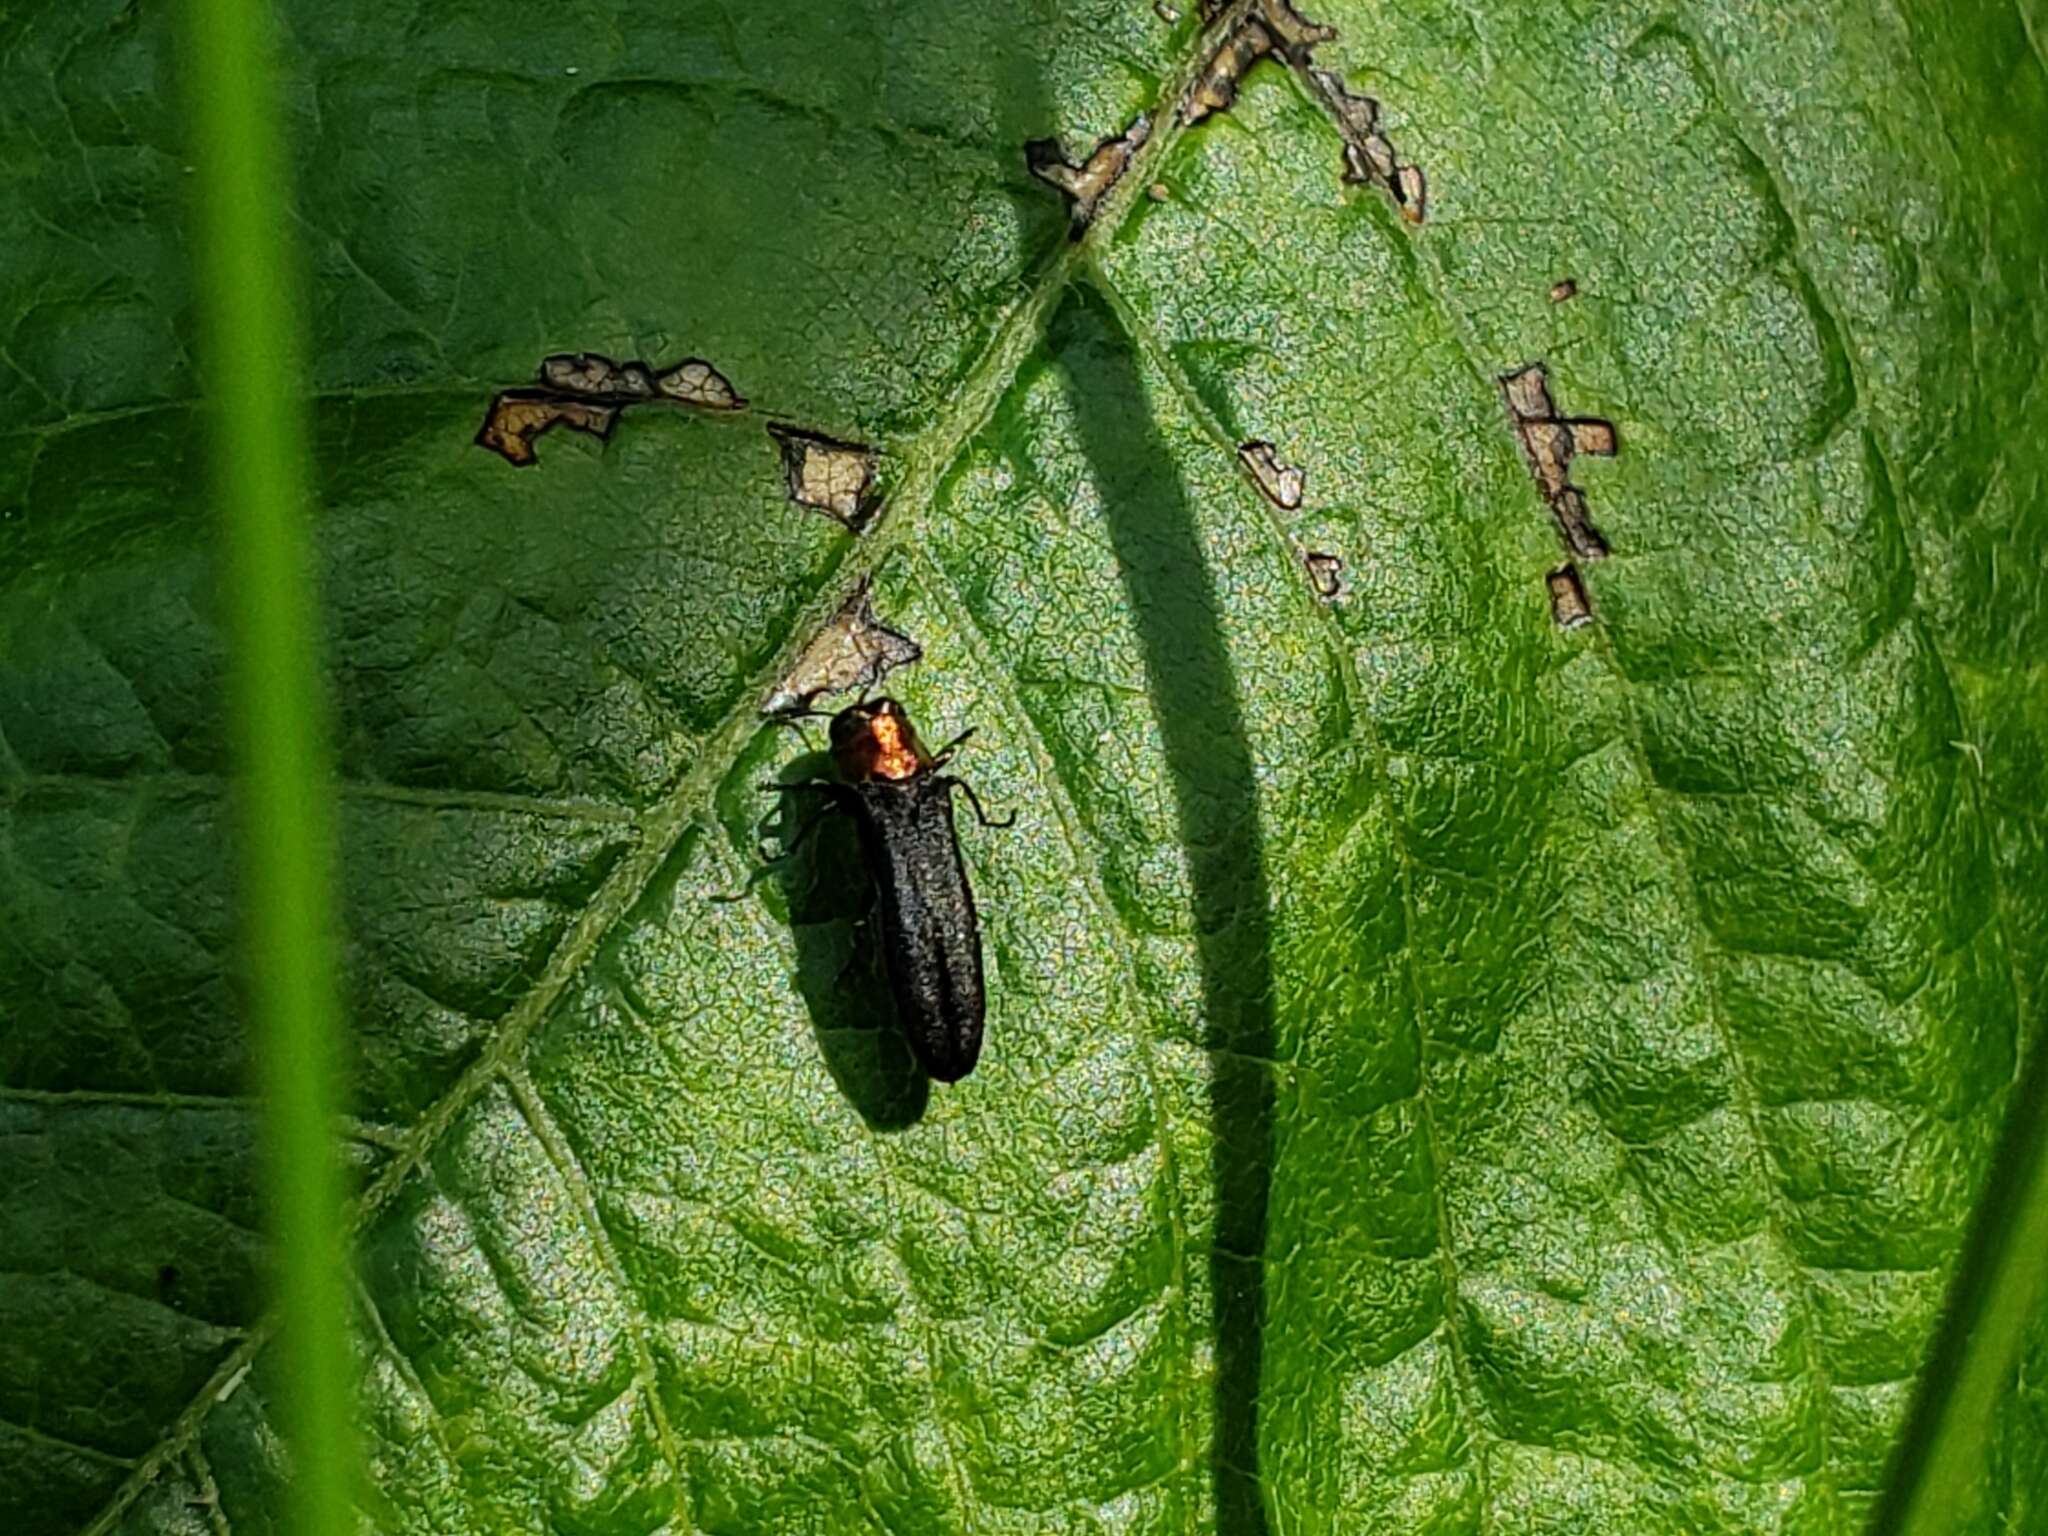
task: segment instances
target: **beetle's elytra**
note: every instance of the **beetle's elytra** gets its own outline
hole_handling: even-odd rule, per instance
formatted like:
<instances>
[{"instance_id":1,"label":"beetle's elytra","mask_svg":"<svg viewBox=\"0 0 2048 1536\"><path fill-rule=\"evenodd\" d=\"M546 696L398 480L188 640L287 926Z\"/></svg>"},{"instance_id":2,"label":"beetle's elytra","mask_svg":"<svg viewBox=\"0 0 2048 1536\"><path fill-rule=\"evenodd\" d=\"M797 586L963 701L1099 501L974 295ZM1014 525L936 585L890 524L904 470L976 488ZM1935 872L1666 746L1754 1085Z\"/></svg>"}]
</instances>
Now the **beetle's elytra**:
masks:
<instances>
[{"instance_id":1,"label":"beetle's elytra","mask_svg":"<svg viewBox=\"0 0 2048 1536\"><path fill-rule=\"evenodd\" d=\"M978 915L959 847L952 809L952 790L965 785L942 771L951 749L934 757L922 744L906 712L896 700L884 698L847 707L834 716L829 731L837 778L780 787L823 791L856 819L864 861L876 888L886 971L903 1029L917 1062L931 1078L956 1082L972 1071L981 1051L985 1017L985 990Z\"/></svg>"}]
</instances>

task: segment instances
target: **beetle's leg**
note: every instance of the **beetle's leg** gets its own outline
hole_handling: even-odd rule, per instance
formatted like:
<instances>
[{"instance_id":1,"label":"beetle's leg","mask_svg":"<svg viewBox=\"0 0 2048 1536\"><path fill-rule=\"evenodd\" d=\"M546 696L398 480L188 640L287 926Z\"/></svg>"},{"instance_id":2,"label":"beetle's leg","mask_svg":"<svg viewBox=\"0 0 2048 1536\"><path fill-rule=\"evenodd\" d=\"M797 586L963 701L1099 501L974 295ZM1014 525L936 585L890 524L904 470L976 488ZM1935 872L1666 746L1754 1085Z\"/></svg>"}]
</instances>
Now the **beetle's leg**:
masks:
<instances>
[{"instance_id":1,"label":"beetle's leg","mask_svg":"<svg viewBox=\"0 0 2048 1536\"><path fill-rule=\"evenodd\" d=\"M1013 826L1017 817L1014 811L1001 818L993 818L989 816L972 786L966 781L957 777L947 776L943 782L964 792L981 824L986 827L1001 829Z\"/></svg>"},{"instance_id":2,"label":"beetle's leg","mask_svg":"<svg viewBox=\"0 0 2048 1536\"><path fill-rule=\"evenodd\" d=\"M775 861L764 857L762 863L748 878L738 890L710 895L707 899L715 904L728 904L739 901L750 895L753 889L772 872Z\"/></svg>"},{"instance_id":3,"label":"beetle's leg","mask_svg":"<svg viewBox=\"0 0 2048 1536\"><path fill-rule=\"evenodd\" d=\"M827 793L835 801L810 818L799 830L795 838L783 847L780 853L770 855L764 841L757 841L756 855L760 865L739 890L709 898L722 904L742 899L779 864L791 857L830 811L835 808L844 786L830 780L805 780L792 783L765 781L759 787L783 793L802 790Z\"/></svg>"},{"instance_id":4,"label":"beetle's leg","mask_svg":"<svg viewBox=\"0 0 2048 1536\"><path fill-rule=\"evenodd\" d=\"M761 786L782 793L806 791L825 794L831 802L802 825L794 839L784 844L781 853L771 856L763 849L757 850L765 864L775 864L792 856L824 819L835 809L841 808L845 787L832 780L812 779L788 783L770 782Z\"/></svg>"}]
</instances>

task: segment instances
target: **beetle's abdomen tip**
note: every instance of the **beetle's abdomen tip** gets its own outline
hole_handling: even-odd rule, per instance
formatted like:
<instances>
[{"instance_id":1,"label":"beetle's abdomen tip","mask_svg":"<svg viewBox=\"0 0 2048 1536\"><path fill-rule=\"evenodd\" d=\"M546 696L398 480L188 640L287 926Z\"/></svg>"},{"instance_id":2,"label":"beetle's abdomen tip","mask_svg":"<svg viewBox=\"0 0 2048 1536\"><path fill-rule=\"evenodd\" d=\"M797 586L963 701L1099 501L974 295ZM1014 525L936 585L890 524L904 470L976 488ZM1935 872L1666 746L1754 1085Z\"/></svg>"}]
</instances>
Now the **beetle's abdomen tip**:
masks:
<instances>
[{"instance_id":1,"label":"beetle's abdomen tip","mask_svg":"<svg viewBox=\"0 0 2048 1536\"><path fill-rule=\"evenodd\" d=\"M979 1058L979 1041L964 1049L922 1053L920 1064L929 1077L938 1082L953 1083L965 1078L973 1069Z\"/></svg>"}]
</instances>

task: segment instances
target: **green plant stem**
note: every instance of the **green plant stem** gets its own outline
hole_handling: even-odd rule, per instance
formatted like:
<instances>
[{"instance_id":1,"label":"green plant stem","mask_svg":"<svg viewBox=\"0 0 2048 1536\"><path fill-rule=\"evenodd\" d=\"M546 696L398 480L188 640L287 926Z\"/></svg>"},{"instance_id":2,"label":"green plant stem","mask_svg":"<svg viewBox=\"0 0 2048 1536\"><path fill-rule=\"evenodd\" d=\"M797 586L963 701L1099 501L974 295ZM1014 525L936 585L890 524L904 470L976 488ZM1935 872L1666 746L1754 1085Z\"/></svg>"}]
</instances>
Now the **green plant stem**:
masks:
<instances>
[{"instance_id":1,"label":"green plant stem","mask_svg":"<svg viewBox=\"0 0 2048 1536\"><path fill-rule=\"evenodd\" d=\"M1994 1423L2036 1312L2048 1298L2048 1052L2037 1048L2012 1097L2005 1133L1951 1290L1948 1310L1924 1371L1922 1389L1896 1455L1886 1498L1872 1527L1873 1536L1942 1536L1967 1527L1980 1510Z\"/></svg>"},{"instance_id":2,"label":"green plant stem","mask_svg":"<svg viewBox=\"0 0 2048 1536\"><path fill-rule=\"evenodd\" d=\"M183 72L199 204L196 255L214 468L225 551L225 597L234 639L230 701L240 773L241 902L249 994L266 1106L271 1218L282 1354L277 1382L294 1466L288 1529L303 1536L337 1536L351 1527L351 1368L345 1333L348 1292L336 1126L339 1021L334 981L333 816L307 523L307 439L289 233L289 187L282 154L273 63L273 23L266 0L186 0Z\"/></svg>"}]
</instances>

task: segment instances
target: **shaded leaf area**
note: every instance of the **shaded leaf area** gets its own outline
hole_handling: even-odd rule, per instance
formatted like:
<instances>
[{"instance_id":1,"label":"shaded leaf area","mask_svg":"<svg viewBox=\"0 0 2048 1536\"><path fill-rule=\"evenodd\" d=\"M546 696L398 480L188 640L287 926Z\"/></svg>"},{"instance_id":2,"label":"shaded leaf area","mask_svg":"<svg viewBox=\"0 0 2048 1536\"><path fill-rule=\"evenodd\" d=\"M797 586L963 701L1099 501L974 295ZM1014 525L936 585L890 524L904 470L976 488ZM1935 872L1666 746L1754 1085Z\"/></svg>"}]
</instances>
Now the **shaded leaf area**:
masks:
<instances>
[{"instance_id":1,"label":"shaded leaf area","mask_svg":"<svg viewBox=\"0 0 2048 1536\"><path fill-rule=\"evenodd\" d=\"M737 18L715 8L563 6L514 26L486 5L282 9L301 191L298 223L311 273L309 356L323 391L521 383L548 351L588 351L667 362L684 353L709 358L756 406L855 434L918 429L1005 304L1010 284L1060 217L1026 175L1015 146L1059 124L1116 120L1162 69L1170 36L1154 17L1106 3L1046 8L1039 27L1016 26L969 7L940 7L911 27L880 1ZM7 211L9 358L0 385L8 419L45 424L188 399L195 393L180 207L182 161L166 18L136 16L118 0L24 10L5 35L5 131L17 169Z\"/></svg>"},{"instance_id":2,"label":"shaded leaf area","mask_svg":"<svg viewBox=\"0 0 2048 1536\"><path fill-rule=\"evenodd\" d=\"M1277 58L1253 66L1231 111L1152 140L1157 188L1069 274L1064 210L1025 173L1026 140L1093 144L1195 66L1199 36L1132 4L899 16L875 6L499 12L297 9L291 20L349 895L368 1515L382 1531L1853 1531L1879 1487L2048 967L2042 654L2042 194L2024 159L2048 118L2037 15L1810 6L1387 7L1350 0L1320 50L1429 176L1428 223L1342 180L1338 130ZM267 1530L281 1477L234 992L213 571L191 473L189 330L162 19L104 3L3 23L0 402L0 1109L20 1168L0 1231L0 1428L9 1529ZM1014 829L962 828L989 944L989 1052L967 1083L930 1090L905 1073L845 828L758 880L767 780L816 771L809 745L747 723L773 661L872 570L876 610L926 657L889 680L934 741L980 726L958 767ZM635 410L604 445L559 432L517 473L469 443L488 395L569 350L715 364L754 405L731 418ZM1596 624L1561 634L1544 589L1560 550L1495 380L1540 359L1561 412L1616 422L1622 454L1573 467L1614 556L1584 571ZM788 501L768 417L881 448L885 505L868 547ZM1993 1518L2039 1520L2046 1364L2037 1338L1985 1476ZM1266 500L1238 456L1254 440L1306 474L1298 507ZM1018 312L1046 321L1019 368L986 360ZM1310 549L1345 561L1334 604L1301 564Z\"/></svg>"}]
</instances>

